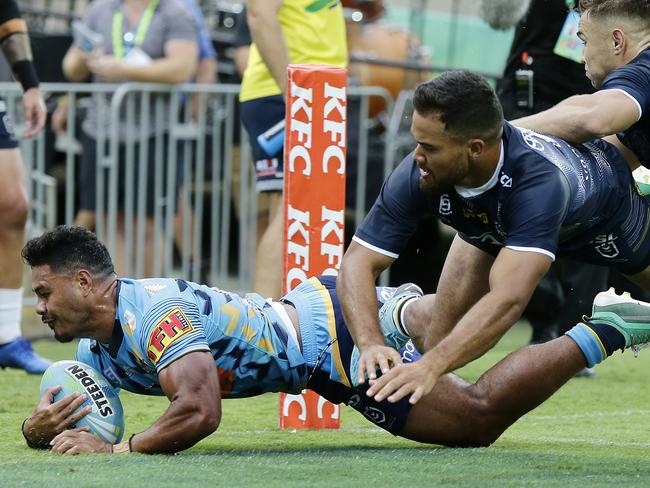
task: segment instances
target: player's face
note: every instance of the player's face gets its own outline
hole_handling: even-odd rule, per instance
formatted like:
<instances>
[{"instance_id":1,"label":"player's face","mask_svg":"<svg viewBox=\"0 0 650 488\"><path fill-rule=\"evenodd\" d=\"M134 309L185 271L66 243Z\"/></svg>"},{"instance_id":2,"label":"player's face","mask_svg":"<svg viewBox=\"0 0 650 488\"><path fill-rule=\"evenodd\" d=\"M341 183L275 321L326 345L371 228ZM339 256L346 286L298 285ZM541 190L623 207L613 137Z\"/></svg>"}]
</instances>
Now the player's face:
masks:
<instances>
[{"instance_id":1,"label":"player's face","mask_svg":"<svg viewBox=\"0 0 650 488\"><path fill-rule=\"evenodd\" d=\"M414 159L419 168L420 174L420 189L438 195L445 193L452 189L454 185L462 185L469 172L468 156L466 143L451 135L445 130L445 125L441 122L438 114L421 115L414 111L411 128L411 132L417 143L414 155Z\"/></svg>"},{"instance_id":2,"label":"player's face","mask_svg":"<svg viewBox=\"0 0 650 488\"><path fill-rule=\"evenodd\" d=\"M84 336L84 324L88 324L88 314L85 307L85 301L77 280L75 276L67 273L54 273L48 265L33 267L32 272L32 286L37 298L36 313L41 316L41 321L54 331L55 339L60 342L69 342L76 338Z\"/></svg>"},{"instance_id":3,"label":"player's face","mask_svg":"<svg viewBox=\"0 0 650 488\"><path fill-rule=\"evenodd\" d=\"M614 70L618 65L618 60L614 53L613 49L614 45L611 36L611 30L609 25L605 25L601 22L594 23L590 18L589 14L585 13L580 18L578 35L585 44L583 54L586 75L589 79L594 87L598 88L602 83L607 74Z\"/></svg>"}]
</instances>

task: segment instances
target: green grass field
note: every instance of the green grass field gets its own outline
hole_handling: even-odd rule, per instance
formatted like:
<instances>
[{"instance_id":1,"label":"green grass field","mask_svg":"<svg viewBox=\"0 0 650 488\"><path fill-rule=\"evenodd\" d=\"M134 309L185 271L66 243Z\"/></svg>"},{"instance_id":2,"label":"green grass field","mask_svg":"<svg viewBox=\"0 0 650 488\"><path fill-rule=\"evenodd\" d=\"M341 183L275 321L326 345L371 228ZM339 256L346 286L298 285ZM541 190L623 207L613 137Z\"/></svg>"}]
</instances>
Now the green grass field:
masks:
<instances>
[{"instance_id":1,"label":"green grass field","mask_svg":"<svg viewBox=\"0 0 650 488\"><path fill-rule=\"evenodd\" d=\"M28 486L53 487L129 487L262 486L266 487L357 486L579 486L583 488L599 486L650 486L650 416L648 384L650 365L650 351L645 350L636 359L631 352L619 353L597 368L598 377L594 379L575 378L550 400L515 424L492 447L481 449L454 449L424 445L394 437L376 428L351 409L343 408L341 431L277 431L277 395L270 395L244 400L224 401L222 424L217 432L191 449L175 456L126 455L122 456L94 455L67 457L27 448L20 433L20 424L36 405L40 379L15 370L0 370L0 388L4 397L0 404L0 487ZM123 392L127 435L143 430L167 407L166 399L138 396ZM491 352L462 371L466 378L475 378L509 351L525 343L529 329L519 325ZM74 345L62 345L44 341L34 344L39 352L54 359L73 358Z\"/></svg>"}]
</instances>

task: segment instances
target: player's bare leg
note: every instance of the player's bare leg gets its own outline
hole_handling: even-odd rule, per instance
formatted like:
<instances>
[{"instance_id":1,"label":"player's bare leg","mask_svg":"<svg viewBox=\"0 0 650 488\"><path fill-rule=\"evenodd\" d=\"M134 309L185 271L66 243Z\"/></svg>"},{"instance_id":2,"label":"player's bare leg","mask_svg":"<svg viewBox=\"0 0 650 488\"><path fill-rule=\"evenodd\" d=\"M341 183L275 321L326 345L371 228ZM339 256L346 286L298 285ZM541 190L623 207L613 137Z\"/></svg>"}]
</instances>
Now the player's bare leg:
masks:
<instances>
[{"instance_id":1,"label":"player's bare leg","mask_svg":"<svg viewBox=\"0 0 650 488\"><path fill-rule=\"evenodd\" d=\"M25 189L21 157L18 149L0 149L0 181L4 182L3 190L0 194L0 262L0 366L19 368L34 374L41 374L50 363L34 353L29 342L21 337L22 294L22 285L23 265L20 254L25 241L25 229L28 213L28 203Z\"/></svg>"},{"instance_id":2,"label":"player's bare leg","mask_svg":"<svg viewBox=\"0 0 650 488\"><path fill-rule=\"evenodd\" d=\"M253 291L267 298L278 298L281 293L282 255L282 237L284 220L283 215L283 197L282 192L269 192L269 225L264 229L257 229L262 234L257 248L253 281Z\"/></svg>"},{"instance_id":3,"label":"player's bare leg","mask_svg":"<svg viewBox=\"0 0 650 488\"><path fill-rule=\"evenodd\" d=\"M512 353L486 372L476 383L472 384L453 374L448 374L440 378L432 391L413 406L401 436L422 442L456 446L486 446L492 443L512 424L523 415L541 404L587 364L584 355L574 341L566 335L543 344L525 347Z\"/></svg>"}]
</instances>

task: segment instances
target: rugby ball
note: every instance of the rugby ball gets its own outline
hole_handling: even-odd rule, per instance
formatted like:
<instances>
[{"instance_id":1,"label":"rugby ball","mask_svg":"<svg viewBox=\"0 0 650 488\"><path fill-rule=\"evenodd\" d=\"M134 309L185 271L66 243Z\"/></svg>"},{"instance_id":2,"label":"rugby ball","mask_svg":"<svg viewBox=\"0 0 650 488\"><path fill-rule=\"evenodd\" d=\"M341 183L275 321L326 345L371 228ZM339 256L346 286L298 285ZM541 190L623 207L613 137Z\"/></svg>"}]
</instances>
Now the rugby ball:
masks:
<instances>
[{"instance_id":1,"label":"rugby ball","mask_svg":"<svg viewBox=\"0 0 650 488\"><path fill-rule=\"evenodd\" d=\"M53 397L55 402L77 391L86 396L86 400L80 408L92 405L92 411L77 423L74 427L88 426L90 431L106 442L112 444L120 442L124 433L124 418L122 405L117 393L104 377L92 367L83 363L75 361L60 361L51 365L43 375L40 386L40 396L42 396L47 388L59 385L62 387L60 392Z\"/></svg>"}]
</instances>

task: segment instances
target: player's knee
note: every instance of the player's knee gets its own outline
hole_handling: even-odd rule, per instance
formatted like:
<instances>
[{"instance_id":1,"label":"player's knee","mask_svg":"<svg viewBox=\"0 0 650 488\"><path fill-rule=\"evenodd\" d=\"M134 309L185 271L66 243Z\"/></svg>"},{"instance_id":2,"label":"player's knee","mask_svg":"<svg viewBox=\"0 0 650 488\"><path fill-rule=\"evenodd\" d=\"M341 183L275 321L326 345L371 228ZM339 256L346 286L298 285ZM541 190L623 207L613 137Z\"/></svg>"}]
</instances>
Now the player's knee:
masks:
<instances>
[{"instance_id":1,"label":"player's knee","mask_svg":"<svg viewBox=\"0 0 650 488\"><path fill-rule=\"evenodd\" d=\"M219 408L204 408L201 412L197 417L197 423L198 421L197 429L202 435L204 437L209 435L216 431L220 423L221 417L221 412Z\"/></svg>"},{"instance_id":2,"label":"player's knee","mask_svg":"<svg viewBox=\"0 0 650 488\"><path fill-rule=\"evenodd\" d=\"M3 194L0 198L0 223L5 230L18 230L22 232L28 217L29 205L26 195L21 188L15 188Z\"/></svg>"},{"instance_id":3,"label":"player's knee","mask_svg":"<svg viewBox=\"0 0 650 488\"><path fill-rule=\"evenodd\" d=\"M491 400L490 393L473 385L468 390L470 407L466 417L467 433L464 447L487 447L494 443L504 431L504 423L502 420L502 416L495 408L494 402Z\"/></svg>"}]
</instances>

